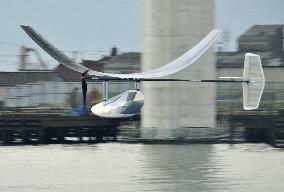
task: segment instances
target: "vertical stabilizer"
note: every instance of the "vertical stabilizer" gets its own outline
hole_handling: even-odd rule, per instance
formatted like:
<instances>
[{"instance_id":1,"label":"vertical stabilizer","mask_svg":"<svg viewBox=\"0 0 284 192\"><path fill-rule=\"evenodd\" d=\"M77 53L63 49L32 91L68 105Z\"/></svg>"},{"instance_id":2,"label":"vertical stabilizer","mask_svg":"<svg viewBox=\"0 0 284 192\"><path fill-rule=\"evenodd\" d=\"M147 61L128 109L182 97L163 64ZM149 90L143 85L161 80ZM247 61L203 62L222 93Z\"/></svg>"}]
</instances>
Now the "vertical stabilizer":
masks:
<instances>
[{"instance_id":1,"label":"vertical stabilizer","mask_svg":"<svg viewBox=\"0 0 284 192\"><path fill-rule=\"evenodd\" d=\"M243 74L243 78L244 80L248 80L248 82L244 82L242 83L243 91L243 106L244 110L253 110L258 108L264 88L265 84L265 79L262 67L260 56L255 54L249 53L248 52L245 56L244 69Z\"/></svg>"}]
</instances>

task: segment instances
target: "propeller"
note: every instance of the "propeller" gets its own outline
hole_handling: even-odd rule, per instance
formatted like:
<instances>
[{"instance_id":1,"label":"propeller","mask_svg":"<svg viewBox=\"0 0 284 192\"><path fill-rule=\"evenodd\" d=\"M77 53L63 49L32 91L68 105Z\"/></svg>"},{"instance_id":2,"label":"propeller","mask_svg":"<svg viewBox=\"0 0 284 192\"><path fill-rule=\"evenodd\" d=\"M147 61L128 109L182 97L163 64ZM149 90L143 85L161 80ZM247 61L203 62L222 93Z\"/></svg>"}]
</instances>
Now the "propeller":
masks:
<instances>
[{"instance_id":1,"label":"propeller","mask_svg":"<svg viewBox=\"0 0 284 192\"><path fill-rule=\"evenodd\" d=\"M87 71L85 71L80 78L82 82L82 89L83 97L83 101L84 111L86 108L86 103L87 89L87 84L86 80L87 76L86 78L87 74Z\"/></svg>"}]
</instances>

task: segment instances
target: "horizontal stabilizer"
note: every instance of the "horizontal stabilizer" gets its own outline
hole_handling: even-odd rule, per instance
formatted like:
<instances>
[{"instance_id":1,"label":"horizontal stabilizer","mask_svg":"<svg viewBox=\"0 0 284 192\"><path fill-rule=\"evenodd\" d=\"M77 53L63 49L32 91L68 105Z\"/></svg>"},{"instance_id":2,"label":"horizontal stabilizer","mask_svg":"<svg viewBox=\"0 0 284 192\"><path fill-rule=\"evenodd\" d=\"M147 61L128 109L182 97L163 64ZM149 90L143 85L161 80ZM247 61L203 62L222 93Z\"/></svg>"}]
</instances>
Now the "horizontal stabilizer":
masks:
<instances>
[{"instance_id":1,"label":"horizontal stabilizer","mask_svg":"<svg viewBox=\"0 0 284 192\"><path fill-rule=\"evenodd\" d=\"M242 83L243 89L243 106L244 110L253 110L258 108L263 92L265 84L265 79L262 67L260 56L255 54L249 53L248 52L245 56L244 68L243 75L243 80L248 80L247 84L246 82Z\"/></svg>"}]
</instances>

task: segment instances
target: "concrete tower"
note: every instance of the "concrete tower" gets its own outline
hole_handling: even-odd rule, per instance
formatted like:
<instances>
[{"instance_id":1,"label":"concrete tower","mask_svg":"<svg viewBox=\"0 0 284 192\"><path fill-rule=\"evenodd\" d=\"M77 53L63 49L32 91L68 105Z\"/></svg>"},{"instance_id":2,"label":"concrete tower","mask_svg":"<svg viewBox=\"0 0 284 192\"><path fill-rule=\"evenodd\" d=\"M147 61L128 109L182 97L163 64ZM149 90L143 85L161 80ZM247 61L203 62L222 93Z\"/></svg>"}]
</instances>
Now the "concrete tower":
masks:
<instances>
[{"instance_id":1,"label":"concrete tower","mask_svg":"<svg viewBox=\"0 0 284 192\"><path fill-rule=\"evenodd\" d=\"M214 0L144 0L144 30L143 45L142 68L143 72L166 64L184 53L196 44L214 28ZM202 137L210 130L215 127L215 84L201 84L199 83L193 84L178 82L144 82L142 87L145 95L145 103L142 114L142 136L147 137L161 139L168 138L187 137L182 130L192 130L188 135L193 136L192 131ZM179 73L172 75L171 77L191 79L215 79L215 60L212 47L208 52L203 55L196 63ZM150 128L155 128L152 132Z\"/></svg>"}]
</instances>

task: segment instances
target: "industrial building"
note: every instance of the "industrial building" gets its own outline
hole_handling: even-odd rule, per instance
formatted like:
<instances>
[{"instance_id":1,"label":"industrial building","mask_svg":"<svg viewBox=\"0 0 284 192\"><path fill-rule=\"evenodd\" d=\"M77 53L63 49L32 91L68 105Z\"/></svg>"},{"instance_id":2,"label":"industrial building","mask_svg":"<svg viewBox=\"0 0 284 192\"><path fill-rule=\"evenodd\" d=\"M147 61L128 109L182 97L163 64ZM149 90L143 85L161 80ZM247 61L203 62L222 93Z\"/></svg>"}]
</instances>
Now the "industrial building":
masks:
<instances>
[{"instance_id":1,"label":"industrial building","mask_svg":"<svg viewBox=\"0 0 284 192\"><path fill-rule=\"evenodd\" d=\"M28 54L21 54L19 65L19 70L15 72L0 72L0 107L36 107L43 106L64 108L82 104L81 83L80 78L81 74L67 68L60 64L53 69L42 68L41 61L43 60L38 60L38 62L33 63L33 68L30 68L30 64L26 58ZM89 68L100 71L111 72L115 70L123 73L131 73L140 71L140 53L131 52L127 53L122 53L118 55L114 55L114 48L112 48L110 55L104 57L97 61L86 60L82 60L83 65ZM101 96L101 83L93 82L88 82L88 104L89 106L93 105L99 101ZM110 96L118 94L122 91L133 89L134 85L128 82L120 83L112 82L109 86ZM37 53L36 58L40 57L39 53ZM23 46L19 49L23 50ZM35 50L30 48L27 50Z\"/></svg>"}]
</instances>

